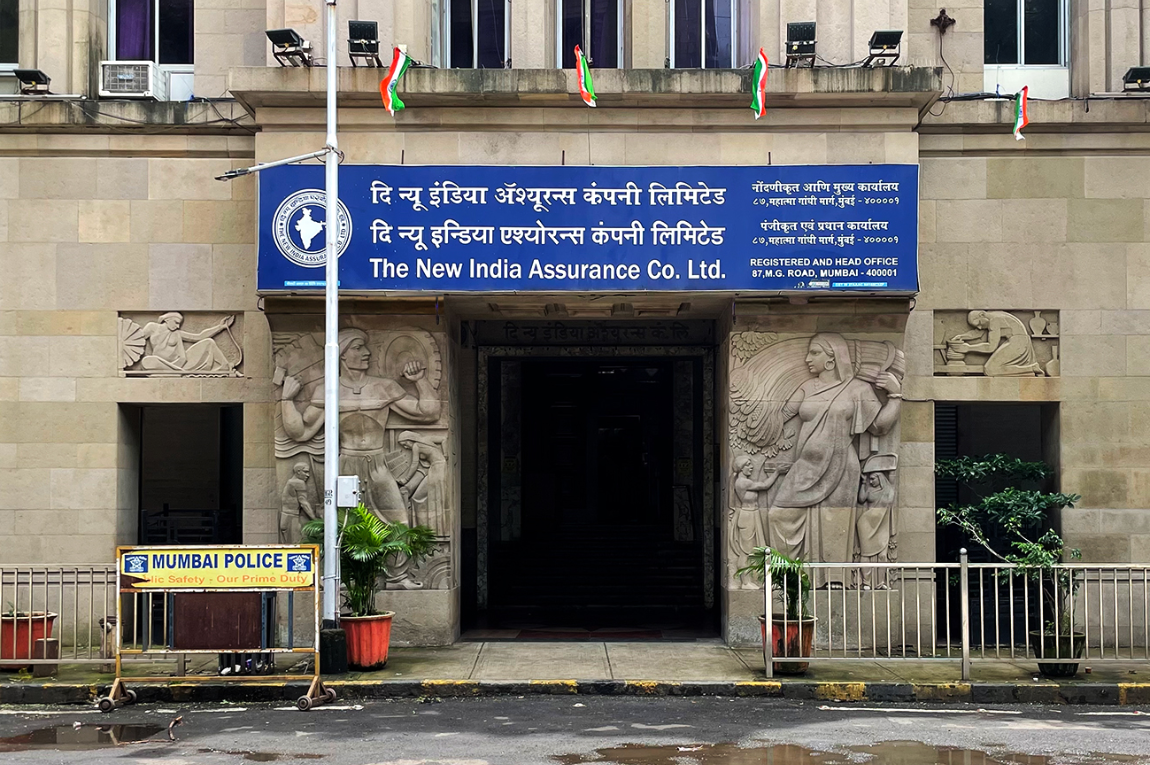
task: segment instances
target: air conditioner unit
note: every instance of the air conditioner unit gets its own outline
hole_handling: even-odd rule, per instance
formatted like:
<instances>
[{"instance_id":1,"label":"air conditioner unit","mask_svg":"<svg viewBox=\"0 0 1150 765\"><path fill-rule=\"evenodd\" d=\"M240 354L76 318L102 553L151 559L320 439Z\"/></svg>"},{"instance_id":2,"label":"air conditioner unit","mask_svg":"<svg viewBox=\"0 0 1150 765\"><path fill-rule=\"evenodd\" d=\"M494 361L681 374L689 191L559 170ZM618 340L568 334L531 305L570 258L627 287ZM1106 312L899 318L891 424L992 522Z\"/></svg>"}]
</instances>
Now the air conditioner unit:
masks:
<instances>
[{"instance_id":1,"label":"air conditioner unit","mask_svg":"<svg viewBox=\"0 0 1150 765\"><path fill-rule=\"evenodd\" d=\"M100 63L101 75L99 92L99 97L124 98L149 98L159 101L166 101L168 97L168 85L167 74L154 61L104 61Z\"/></svg>"}]
</instances>

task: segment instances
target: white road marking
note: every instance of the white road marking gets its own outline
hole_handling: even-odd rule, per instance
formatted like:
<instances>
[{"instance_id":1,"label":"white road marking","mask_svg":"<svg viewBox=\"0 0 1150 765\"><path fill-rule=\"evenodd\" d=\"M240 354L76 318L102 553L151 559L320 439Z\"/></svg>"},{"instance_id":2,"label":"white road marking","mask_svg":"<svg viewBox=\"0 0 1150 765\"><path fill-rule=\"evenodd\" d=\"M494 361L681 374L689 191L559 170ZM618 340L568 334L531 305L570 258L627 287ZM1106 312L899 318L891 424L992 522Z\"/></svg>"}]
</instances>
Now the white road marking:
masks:
<instances>
[{"instance_id":1,"label":"white road marking","mask_svg":"<svg viewBox=\"0 0 1150 765\"><path fill-rule=\"evenodd\" d=\"M691 728L695 726L684 724L672 724L650 725L639 723L634 723L630 726L635 729L650 730L666 730L682 728Z\"/></svg>"},{"instance_id":2,"label":"white road marking","mask_svg":"<svg viewBox=\"0 0 1150 765\"><path fill-rule=\"evenodd\" d=\"M1021 715L1022 711L1008 710L995 710L979 708L974 710L960 709L946 709L902 708L897 707L885 708L855 707L820 705L818 709L824 711L857 711L891 713L949 714L984 714Z\"/></svg>"},{"instance_id":3,"label":"white road marking","mask_svg":"<svg viewBox=\"0 0 1150 765\"><path fill-rule=\"evenodd\" d=\"M1146 716L1147 713L1137 710L1132 711L1122 711L1090 712L1079 712L1078 715L1087 716Z\"/></svg>"},{"instance_id":4,"label":"white road marking","mask_svg":"<svg viewBox=\"0 0 1150 765\"><path fill-rule=\"evenodd\" d=\"M230 708L216 709L201 709L189 710L193 713L211 713L215 714L226 713L230 714L235 713L247 712L248 708L238 707L228 707Z\"/></svg>"},{"instance_id":5,"label":"white road marking","mask_svg":"<svg viewBox=\"0 0 1150 765\"><path fill-rule=\"evenodd\" d=\"M100 714L98 709L90 710L45 711L41 710L0 710L0 715L17 715L40 716L68 716L76 714Z\"/></svg>"}]
</instances>

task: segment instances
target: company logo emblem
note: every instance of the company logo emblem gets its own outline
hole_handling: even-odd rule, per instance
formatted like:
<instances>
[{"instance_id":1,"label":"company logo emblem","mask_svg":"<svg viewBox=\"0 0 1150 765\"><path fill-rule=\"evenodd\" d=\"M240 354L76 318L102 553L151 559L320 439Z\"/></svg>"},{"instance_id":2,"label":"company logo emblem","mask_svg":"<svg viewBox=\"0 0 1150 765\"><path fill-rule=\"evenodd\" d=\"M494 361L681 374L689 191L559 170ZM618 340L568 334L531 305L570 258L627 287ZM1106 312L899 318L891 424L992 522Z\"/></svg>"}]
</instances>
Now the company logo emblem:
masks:
<instances>
[{"instance_id":1,"label":"company logo emblem","mask_svg":"<svg viewBox=\"0 0 1150 765\"><path fill-rule=\"evenodd\" d=\"M136 555L128 555L124 556L125 573L133 574L148 573L148 562L147 555L138 554Z\"/></svg>"},{"instance_id":2,"label":"company logo emblem","mask_svg":"<svg viewBox=\"0 0 1150 765\"><path fill-rule=\"evenodd\" d=\"M304 267L316 268L325 266L326 237L331 234L325 214L325 192L318 189L304 189L290 195L278 206L272 220L273 237L280 252L290 261ZM338 218L335 230L337 258L342 255L350 242L352 231L351 217L343 201L338 201Z\"/></svg>"}]
</instances>

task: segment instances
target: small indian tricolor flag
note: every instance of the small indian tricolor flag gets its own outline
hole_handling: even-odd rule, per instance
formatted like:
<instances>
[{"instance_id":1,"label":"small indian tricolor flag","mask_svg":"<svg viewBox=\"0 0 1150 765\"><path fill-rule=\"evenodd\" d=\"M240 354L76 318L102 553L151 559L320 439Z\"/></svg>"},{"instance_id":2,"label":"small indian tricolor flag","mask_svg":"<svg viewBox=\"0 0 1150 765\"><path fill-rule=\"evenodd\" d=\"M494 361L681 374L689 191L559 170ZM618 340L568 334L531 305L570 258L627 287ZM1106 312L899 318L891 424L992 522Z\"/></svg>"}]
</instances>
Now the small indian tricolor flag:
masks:
<instances>
[{"instance_id":1,"label":"small indian tricolor flag","mask_svg":"<svg viewBox=\"0 0 1150 765\"><path fill-rule=\"evenodd\" d=\"M765 92L768 74L769 62L764 50L760 48L754 67L752 82L753 88L753 99L751 105L756 120L765 115Z\"/></svg>"},{"instance_id":2,"label":"small indian tricolor flag","mask_svg":"<svg viewBox=\"0 0 1150 765\"><path fill-rule=\"evenodd\" d=\"M577 75L578 83L581 97L585 104L590 107L595 107L597 97L595 93L589 65L579 46L575 45L574 51L576 59Z\"/></svg>"},{"instance_id":3,"label":"small indian tricolor flag","mask_svg":"<svg viewBox=\"0 0 1150 765\"><path fill-rule=\"evenodd\" d=\"M1028 86L1023 86L1016 96L1015 109L1015 119L1013 129L1013 134L1017 140L1026 140L1021 131L1029 124L1028 113Z\"/></svg>"},{"instance_id":4,"label":"small indian tricolor flag","mask_svg":"<svg viewBox=\"0 0 1150 765\"><path fill-rule=\"evenodd\" d=\"M405 109L405 105L396 93L398 83L406 71L411 61L405 50L398 46L394 48L392 61L387 74L380 84L380 88L383 104L392 116L399 110Z\"/></svg>"}]
</instances>

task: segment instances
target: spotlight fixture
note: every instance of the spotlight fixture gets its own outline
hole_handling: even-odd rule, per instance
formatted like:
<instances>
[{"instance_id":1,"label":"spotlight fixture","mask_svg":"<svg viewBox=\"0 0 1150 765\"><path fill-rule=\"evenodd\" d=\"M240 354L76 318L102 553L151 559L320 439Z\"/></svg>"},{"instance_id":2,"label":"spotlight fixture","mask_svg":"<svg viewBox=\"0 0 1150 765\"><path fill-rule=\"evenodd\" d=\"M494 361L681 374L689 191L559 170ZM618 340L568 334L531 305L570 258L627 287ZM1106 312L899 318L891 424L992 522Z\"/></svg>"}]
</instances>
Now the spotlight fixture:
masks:
<instances>
[{"instance_id":1,"label":"spotlight fixture","mask_svg":"<svg viewBox=\"0 0 1150 765\"><path fill-rule=\"evenodd\" d=\"M1150 91L1150 66L1136 66L1129 69L1123 76L1123 91Z\"/></svg>"},{"instance_id":2,"label":"spotlight fixture","mask_svg":"<svg viewBox=\"0 0 1150 765\"><path fill-rule=\"evenodd\" d=\"M793 22L787 24L787 39L785 43L786 67L814 66L816 42L816 22Z\"/></svg>"},{"instance_id":3,"label":"spotlight fixture","mask_svg":"<svg viewBox=\"0 0 1150 765\"><path fill-rule=\"evenodd\" d=\"M900 57L901 38L903 34L903 30L877 30L872 35L869 42L869 55L864 63L864 67L881 66L893 66Z\"/></svg>"},{"instance_id":4,"label":"spotlight fixture","mask_svg":"<svg viewBox=\"0 0 1150 765\"><path fill-rule=\"evenodd\" d=\"M19 84L20 95L46 95L50 93L49 89L50 79L43 71L36 69L14 69L13 73Z\"/></svg>"},{"instance_id":5,"label":"spotlight fixture","mask_svg":"<svg viewBox=\"0 0 1150 765\"><path fill-rule=\"evenodd\" d=\"M353 67L357 66L357 59L363 60L368 67L382 67L379 51L378 25L376 21L362 21L354 20L348 22L348 54Z\"/></svg>"},{"instance_id":6,"label":"spotlight fixture","mask_svg":"<svg viewBox=\"0 0 1150 765\"><path fill-rule=\"evenodd\" d=\"M273 55L281 66L312 67L311 44L305 40L293 29L283 29L267 30L266 34L273 47Z\"/></svg>"}]
</instances>

